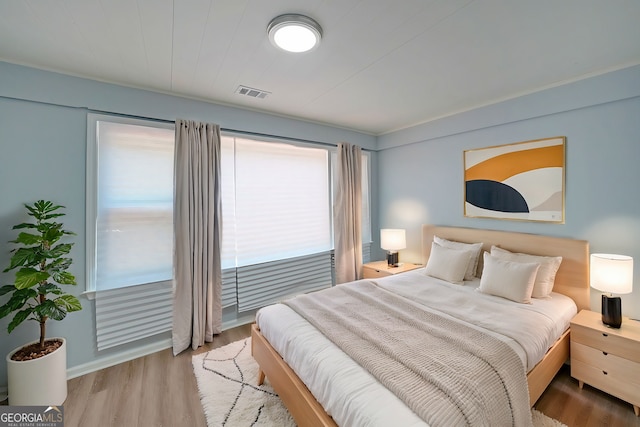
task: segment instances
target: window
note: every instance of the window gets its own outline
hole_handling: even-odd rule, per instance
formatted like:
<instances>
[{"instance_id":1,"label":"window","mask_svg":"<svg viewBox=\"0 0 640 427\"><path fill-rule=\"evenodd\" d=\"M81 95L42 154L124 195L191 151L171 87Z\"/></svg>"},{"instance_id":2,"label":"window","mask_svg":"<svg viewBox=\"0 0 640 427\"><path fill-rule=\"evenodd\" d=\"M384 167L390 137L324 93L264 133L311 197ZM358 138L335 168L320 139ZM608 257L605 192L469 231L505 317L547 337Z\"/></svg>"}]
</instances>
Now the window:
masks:
<instances>
[{"instance_id":1,"label":"window","mask_svg":"<svg viewBox=\"0 0 640 427\"><path fill-rule=\"evenodd\" d=\"M173 178L175 134L173 125L147 120L139 120L89 113L88 120L87 172L87 292L96 298L96 322L99 350L169 330L171 326L171 292L173 268ZM224 133L222 137L221 175L223 228L222 245L223 288L222 297L227 322L237 319L239 313L246 313L288 296L331 286L333 237L332 224L332 167L335 149L275 139L250 139L243 136ZM367 252L371 237L369 215L369 155L363 154L363 252Z\"/></svg>"},{"instance_id":2,"label":"window","mask_svg":"<svg viewBox=\"0 0 640 427\"><path fill-rule=\"evenodd\" d=\"M101 115L88 114L87 162L87 290L90 298L95 296L97 349L102 350L162 333L166 333L171 330L173 258L173 200L174 130L173 125Z\"/></svg>"},{"instance_id":3,"label":"window","mask_svg":"<svg viewBox=\"0 0 640 427\"><path fill-rule=\"evenodd\" d=\"M370 186L370 153L362 153L362 231L363 263L367 263L371 261L371 248L372 244L371 225L371 209Z\"/></svg>"},{"instance_id":4,"label":"window","mask_svg":"<svg viewBox=\"0 0 640 427\"><path fill-rule=\"evenodd\" d=\"M234 170L225 172L222 178L233 175L234 179L223 183L223 218L223 233L225 266L243 266L327 251L331 250L331 210L329 190L329 176L328 153L324 148L305 147L289 144L259 141L229 136L222 136L223 152L222 161L226 167ZM230 159L224 155L234 155Z\"/></svg>"},{"instance_id":5,"label":"window","mask_svg":"<svg viewBox=\"0 0 640 427\"><path fill-rule=\"evenodd\" d=\"M240 311L247 311L267 304L288 295L331 286L331 264L330 253L332 244L329 153L327 149L281 142L252 140L231 135L222 135L223 259L223 269L236 268L237 305ZM312 273L306 276L299 273L305 268Z\"/></svg>"},{"instance_id":6,"label":"window","mask_svg":"<svg viewBox=\"0 0 640 427\"><path fill-rule=\"evenodd\" d=\"M90 134L95 135L89 161L95 162L93 170L88 170L95 185L87 195L91 211L87 217L89 234L95 238L92 247L94 251L88 262L89 266L89 290L106 290L153 282L172 281L173 225L173 183L174 127L151 122L92 115L90 122Z\"/></svg>"}]
</instances>

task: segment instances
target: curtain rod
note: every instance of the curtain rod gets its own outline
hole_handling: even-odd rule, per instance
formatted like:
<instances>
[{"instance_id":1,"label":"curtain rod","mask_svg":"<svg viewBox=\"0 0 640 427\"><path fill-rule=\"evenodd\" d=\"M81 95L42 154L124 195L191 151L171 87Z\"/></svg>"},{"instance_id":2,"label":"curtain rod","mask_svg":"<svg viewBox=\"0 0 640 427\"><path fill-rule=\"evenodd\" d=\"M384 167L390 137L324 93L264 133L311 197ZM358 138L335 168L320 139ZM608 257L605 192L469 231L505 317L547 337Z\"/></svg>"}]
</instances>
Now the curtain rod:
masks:
<instances>
[{"instance_id":1,"label":"curtain rod","mask_svg":"<svg viewBox=\"0 0 640 427\"><path fill-rule=\"evenodd\" d=\"M285 140L293 142L300 142L333 147L337 147L338 144L325 142L306 139L283 136L256 132L247 131L221 127L221 131L229 132L243 135L276 139ZM114 115L131 118L155 121L163 123L170 123L175 125L175 120L171 120L152 118L128 114L117 113L106 111L87 109L91 112Z\"/></svg>"},{"instance_id":2,"label":"curtain rod","mask_svg":"<svg viewBox=\"0 0 640 427\"><path fill-rule=\"evenodd\" d=\"M296 142L302 142L334 147L337 147L337 144L305 139L282 136L255 132L246 131L221 127L221 131L230 132L250 136L270 138L274 138ZM129 114L110 112L112 111L88 109L89 112L103 114L115 115L123 117L147 120L165 123L175 124L175 120L161 119Z\"/></svg>"}]
</instances>

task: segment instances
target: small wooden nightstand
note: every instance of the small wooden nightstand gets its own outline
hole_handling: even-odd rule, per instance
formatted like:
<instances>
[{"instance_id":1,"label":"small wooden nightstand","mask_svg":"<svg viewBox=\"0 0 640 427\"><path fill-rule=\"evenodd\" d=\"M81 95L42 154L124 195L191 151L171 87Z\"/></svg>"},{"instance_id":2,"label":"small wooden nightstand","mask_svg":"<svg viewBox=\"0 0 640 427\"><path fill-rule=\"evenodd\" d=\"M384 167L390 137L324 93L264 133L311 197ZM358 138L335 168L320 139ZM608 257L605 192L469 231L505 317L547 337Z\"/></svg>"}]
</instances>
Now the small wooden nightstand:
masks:
<instances>
[{"instance_id":1,"label":"small wooden nightstand","mask_svg":"<svg viewBox=\"0 0 640 427\"><path fill-rule=\"evenodd\" d=\"M386 260L382 261L371 262L363 265L363 278L378 278L388 276L413 270L422 267L418 264L404 263L397 267L389 267Z\"/></svg>"},{"instance_id":2,"label":"small wooden nightstand","mask_svg":"<svg viewBox=\"0 0 640 427\"><path fill-rule=\"evenodd\" d=\"M617 329L608 327L601 322L601 313L583 310L571 320L570 335L571 347L570 351L571 359L571 376L578 380L580 388L586 383L632 404L636 415L640 417L640 322L624 318L621 328Z\"/></svg>"}]
</instances>

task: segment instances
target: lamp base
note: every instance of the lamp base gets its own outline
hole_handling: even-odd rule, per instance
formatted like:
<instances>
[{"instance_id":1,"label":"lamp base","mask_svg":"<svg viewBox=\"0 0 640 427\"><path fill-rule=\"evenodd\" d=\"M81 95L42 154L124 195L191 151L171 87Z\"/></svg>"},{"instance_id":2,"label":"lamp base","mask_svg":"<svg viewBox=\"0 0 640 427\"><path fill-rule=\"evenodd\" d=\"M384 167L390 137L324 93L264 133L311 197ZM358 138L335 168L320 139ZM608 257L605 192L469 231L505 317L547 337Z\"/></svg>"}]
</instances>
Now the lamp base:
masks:
<instances>
[{"instance_id":1,"label":"lamp base","mask_svg":"<svg viewBox=\"0 0 640 427\"><path fill-rule=\"evenodd\" d=\"M602 295L602 322L606 325L613 328L620 328L622 323L621 304L621 297L610 297L606 295Z\"/></svg>"},{"instance_id":2,"label":"lamp base","mask_svg":"<svg viewBox=\"0 0 640 427\"><path fill-rule=\"evenodd\" d=\"M398 267L398 263L399 259L398 252L388 252L387 255L387 262L389 267Z\"/></svg>"}]
</instances>

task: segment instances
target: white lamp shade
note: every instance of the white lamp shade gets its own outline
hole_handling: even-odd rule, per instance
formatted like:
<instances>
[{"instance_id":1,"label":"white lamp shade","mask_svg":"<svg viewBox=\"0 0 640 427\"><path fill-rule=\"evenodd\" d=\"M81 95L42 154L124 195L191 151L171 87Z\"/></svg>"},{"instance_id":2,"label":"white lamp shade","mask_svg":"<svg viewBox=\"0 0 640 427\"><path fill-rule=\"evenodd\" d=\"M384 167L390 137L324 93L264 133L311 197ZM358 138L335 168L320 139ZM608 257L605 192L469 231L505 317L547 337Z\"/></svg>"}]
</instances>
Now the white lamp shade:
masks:
<instances>
[{"instance_id":1,"label":"white lamp shade","mask_svg":"<svg viewBox=\"0 0 640 427\"><path fill-rule=\"evenodd\" d=\"M597 254L591 254L590 261L590 283L592 287L601 291L616 294L626 294L632 292L633 274L633 258L629 256L610 254Z\"/></svg>"},{"instance_id":2,"label":"white lamp shade","mask_svg":"<svg viewBox=\"0 0 640 427\"><path fill-rule=\"evenodd\" d=\"M406 248L406 234L404 229L381 229L381 248L390 251L395 251L400 250Z\"/></svg>"}]
</instances>

